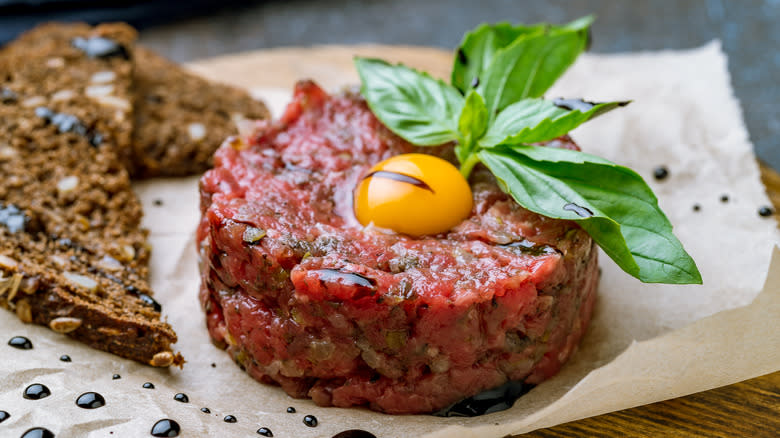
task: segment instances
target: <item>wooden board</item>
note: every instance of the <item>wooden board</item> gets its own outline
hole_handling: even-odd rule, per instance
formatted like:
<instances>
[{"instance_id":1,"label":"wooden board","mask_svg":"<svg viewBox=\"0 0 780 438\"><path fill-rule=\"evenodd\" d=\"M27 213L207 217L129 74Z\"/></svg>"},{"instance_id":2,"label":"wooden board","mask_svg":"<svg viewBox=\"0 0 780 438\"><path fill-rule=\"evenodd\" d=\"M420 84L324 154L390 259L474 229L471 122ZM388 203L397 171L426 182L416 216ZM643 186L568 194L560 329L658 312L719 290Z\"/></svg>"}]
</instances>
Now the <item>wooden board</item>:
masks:
<instances>
[{"instance_id":1,"label":"wooden board","mask_svg":"<svg viewBox=\"0 0 780 438\"><path fill-rule=\"evenodd\" d=\"M547 429L538 430L524 436L532 437L607 436L644 436L774 437L780 429L780 371L768 375L725 387L688 396L590 418ZM356 84L358 80L350 61L353 56L381 53L384 59L404 63L429 72L434 76L446 78L450 70L451 54L442 50L429 48L367 45L346 47L326 46L310 49L292 48L271 50L209 59L207 63L194 63L190 65L193 70L212 79L250 88L256 85L264 70L272 70L289 74L274 74L272 78L260 81L264 87L291 88L297 80L307 77L315 78L327 88L334 88L348 79ZM776 212L780 209L780 173L760 163L762 179Z\"/></svg>"}]
</instances>

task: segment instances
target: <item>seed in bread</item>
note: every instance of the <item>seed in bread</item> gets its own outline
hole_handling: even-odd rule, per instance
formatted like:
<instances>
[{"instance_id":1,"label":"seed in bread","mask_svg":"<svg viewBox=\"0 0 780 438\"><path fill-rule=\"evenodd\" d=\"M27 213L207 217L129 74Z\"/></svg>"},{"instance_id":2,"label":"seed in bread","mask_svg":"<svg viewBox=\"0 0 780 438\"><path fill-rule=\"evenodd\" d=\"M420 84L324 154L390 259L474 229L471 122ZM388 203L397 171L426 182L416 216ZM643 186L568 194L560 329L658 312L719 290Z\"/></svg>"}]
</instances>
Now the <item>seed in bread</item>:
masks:
<instances>
[{"instance_id":1,"label":"seed in bread","mask_svg":"<svg viewBox=\"0 0 780 438\"><path fill-rule=\"evenodd\" d=\"M44 325L93 347L148 364L162 366L184 363L180 355L171 351L177 337L169 325L161 320L160 308L151 304L148 269L150 251L146 232L140 225L142 212L123 164L130 155L133 123L132 104L132 54L135 32L126 25L102 25L94 28L84 25L43 25L0 51L0 176L0 287L0 305L15 311L23 321Z\"/></svg>"}]
</instances>

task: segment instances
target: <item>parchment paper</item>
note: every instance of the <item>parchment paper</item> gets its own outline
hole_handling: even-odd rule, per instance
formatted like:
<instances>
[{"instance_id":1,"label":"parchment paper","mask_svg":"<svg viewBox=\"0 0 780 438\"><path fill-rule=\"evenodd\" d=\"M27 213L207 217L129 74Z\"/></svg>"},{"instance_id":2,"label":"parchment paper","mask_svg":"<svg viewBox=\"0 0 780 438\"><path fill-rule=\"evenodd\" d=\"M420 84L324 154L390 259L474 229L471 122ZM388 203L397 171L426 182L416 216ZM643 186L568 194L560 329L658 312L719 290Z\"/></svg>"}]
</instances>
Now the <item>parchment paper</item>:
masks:
<instances>
[{"instance_id":1,"label":"parchment paper","mask_svg":"<svg viewBox=\"0 0 780 438\"><path fill-rule=\"evenodd\" d=\"M471 419L420 416L390 416L359 409L320 408L308 401L291 399L277 388L254 382L210 343L196 298L198 280L192 232L198 219L197 179L159 180L138 184L154 246L152 281L165 314L180 336L178 346L188 361L183 370L154 369L96 351L40 327L22 324L10 312L0 311L0 331L6 337L28 335L36 348L24 352L0 343L0 409L10 412L11 418L0 425L0 436L18 436L31 426L46 426L60 437L81 436L107 437L146 436L157 419L172 418L182 424L182 436L253 436L260 425L270 428L276 437L328 437L344 429L362 428L380 437L498 437L705 390L780 370L780 249L773 249L780 237L774 219L758 217L757 207L768 204L737 102L732 93L725 58L717 41L695 50L638 54L584 55L549 95L598 99L633 99L631 106L609 114L575 131L573 136L585 150L635 168L652 185L677 234L697 262L704 277L704 286L645 285L624 274L602 253L600 294L592 325L578 352L556 377L536 387L507 411ZM365 47L273 51L204 61L192 67L201 74L252 88L258 95L268 97L277 114L289 94L289 87L297 78L314 77L330 88L357 82L349 60L355 52L405 60L443 75L449 71L449 54L431 49ZM74 399L87 390L103 393L108 405L92 411L77 408ZM22 389L34 382L46 384L54 395L39 401L23 400ZM661 183L652 179L652 168L666 164L671 176ZM305 414L317 415L320 425L312 429L301 422ZM176 392L188 393L189 404L172 400ZM227 413L238 417L235 425L221 421ZM72 363L59 362L60 354L70 354ZM154 382L156 389L141 389L145 381ZM295 415L284 412L289 405L297 408ZM720 203L721 194L729 195L729 203ZM154 199L163 199L163 206L153 206ZM691 210L694 203L701 204L699 213ZM210 407L211 414L201 413L200 407Z\"/></svg>"}]
</instances>

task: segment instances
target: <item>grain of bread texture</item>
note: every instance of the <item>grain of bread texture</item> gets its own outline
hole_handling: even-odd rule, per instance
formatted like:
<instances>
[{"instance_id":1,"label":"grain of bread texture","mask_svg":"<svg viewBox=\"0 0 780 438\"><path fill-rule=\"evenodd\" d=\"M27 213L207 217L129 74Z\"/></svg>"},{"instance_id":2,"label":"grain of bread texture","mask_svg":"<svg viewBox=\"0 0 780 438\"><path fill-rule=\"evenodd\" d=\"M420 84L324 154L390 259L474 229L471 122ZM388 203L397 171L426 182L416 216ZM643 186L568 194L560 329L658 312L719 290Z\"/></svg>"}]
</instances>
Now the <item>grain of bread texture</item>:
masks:
<instances>
[{"instance_id":1,"label":"grain of bread texture","mask_svg":"<svg viewBox=\"0 0 780 438\"><path fill-rule=\"evenodd\" d=\"M135 89L135 128L133 134L133 165L130 170L132 177L181 176L199 174L211 167L213 153L228 136L238 133L236 125L248 120L267 119L270 113L262 102L254 99L246 92L226 85L213 83L188 72L174 63L141 46L135 49L136 68L134 77Z\"/></svg>"},{"instance_id":2,"label":"grain of bread texture","mask_svg":"<svg viewBox=\"0 0 780 438\"><path fill-rule=\"evenodd\" d=\"M136 33L127 25L111 24L92 27L85 25L45 25L29 32L0 52L0 227L0 305L14 311L24 321L43 325L99 349L158 367L184 363L182 357L171 349L177 335L161 318L159 304L152 298L147 276L150 252L146 230L141 228L141 205L132 190L124 164L132 156L133 110L133 51Z\"/></svg>"}]
</instances>

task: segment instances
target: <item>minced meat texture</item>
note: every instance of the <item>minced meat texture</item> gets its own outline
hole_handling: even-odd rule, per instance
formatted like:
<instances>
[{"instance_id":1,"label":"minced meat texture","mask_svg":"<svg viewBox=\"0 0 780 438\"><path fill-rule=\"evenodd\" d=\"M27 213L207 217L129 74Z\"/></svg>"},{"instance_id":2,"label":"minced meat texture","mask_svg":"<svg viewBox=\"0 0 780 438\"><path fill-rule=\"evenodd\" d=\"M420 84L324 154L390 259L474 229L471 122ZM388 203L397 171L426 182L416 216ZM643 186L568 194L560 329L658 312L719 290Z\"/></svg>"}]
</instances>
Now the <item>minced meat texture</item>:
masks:
<instances>
[{"instance_id":1,"label":"minced meat texture","mask_svg":"<svg viewBox=\"0 0 780 438\"><path fill-rule=\"evenodd\" d=\"M417 238L361 226L352 213L352 193L358 181L379 161L401 153L424 152L452 159L452 147L416 148L393 134L374 117L357 93L330 96L310 81L297 84L293 100L279 122L260 122L252 138L231 138L216 152L215 167L201 179L202 220L198 232L202 276L201 299L212 339L231 353L236 361L258 380L277 383L293 397L311 397L319 405L349 406L362 405L388 413L420 413L433 411L513 379L535 384L555 374L576 348L590 318L598 280L595 243L573 222L545 218L523 209L500 190L488 172L479 168L471 180L474 202L472 215L447 233ZM568 138L561 138L550 146L576 148Z\"/></svg>"}]
</instances>

